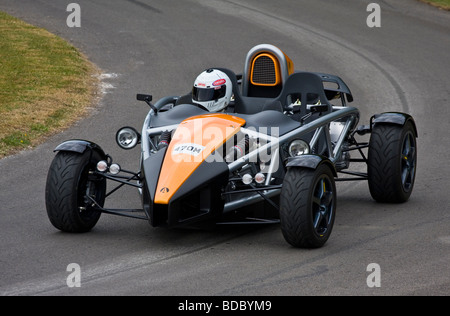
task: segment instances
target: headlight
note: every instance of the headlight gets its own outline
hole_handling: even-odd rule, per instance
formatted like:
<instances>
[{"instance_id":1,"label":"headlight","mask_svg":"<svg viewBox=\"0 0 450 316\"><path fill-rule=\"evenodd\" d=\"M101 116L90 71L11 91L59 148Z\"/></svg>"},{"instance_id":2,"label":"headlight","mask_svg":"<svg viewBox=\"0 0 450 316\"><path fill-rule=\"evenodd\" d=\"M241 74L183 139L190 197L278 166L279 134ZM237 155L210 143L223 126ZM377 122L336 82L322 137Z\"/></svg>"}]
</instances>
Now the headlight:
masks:
<instances>
[{"instance_id":1,"label":"headlight","mask_svg":"<svg viewBox=\"0 0 450 316\"><path fill-rule=\"evenodd\" d=\"M262 173L258 173L256 174L254 179L256 183L261 184L265 182L266 178L264 174Z\"/></svg>"},{"instance_id":2,"label":"headlight","mask_svg":"<svg viewBox=\"0 0 450 316\"><path fill-rule=\"evenodd\" d=\"M109 172L114 175L118 174L121 170L121 169L120 165L119 165L115 163L114 163L112 164L111 164L109 168Z\"/></svg>"},{"instance_id":3,"label":"headlight","mask_svg":"<svg viewBox=\"0 0 450 316\"><path fill-rule=\"evenodd\" d=\"M124 127L119 130L116 135L116 141L119 146L124 149L128 150L134 148L140 141L141 136L140 135L134 128L130 127Z\"/></svg>"},{"instance_id":4,"label":"headlight","mask_svg":"<svg viewBox=\"0 0 450 316\"><path fill-rule=\"evenodd\" d=\"M243 174L242 181L243 183L247 185L252 183L253 179L253 177L249 174L245 174L244 176Z\"/></svg>"},{"instance_id":5,"label":"headlight","mask_svg":"<svg viewBox=\"0 0 450 316\"><path fill-rule=\"evenodd\" d=\"M295 140L291 142L289 146L289 155L292 157L296 157L301 155L305 155L310 153L310 149L308 143L302 140Z\"/></svg>"},{"instance_id":6,"label":"headlight","mask_svg":"<svg viewBox=\"0 0 450 316\"><path fill-rule=\"evenodd\" d=\"M108 169L108 163L106 161L102 160L103 161L99 161L97 165L97 170L101 172L106 172Z\"/></svg>"}]
</instances>

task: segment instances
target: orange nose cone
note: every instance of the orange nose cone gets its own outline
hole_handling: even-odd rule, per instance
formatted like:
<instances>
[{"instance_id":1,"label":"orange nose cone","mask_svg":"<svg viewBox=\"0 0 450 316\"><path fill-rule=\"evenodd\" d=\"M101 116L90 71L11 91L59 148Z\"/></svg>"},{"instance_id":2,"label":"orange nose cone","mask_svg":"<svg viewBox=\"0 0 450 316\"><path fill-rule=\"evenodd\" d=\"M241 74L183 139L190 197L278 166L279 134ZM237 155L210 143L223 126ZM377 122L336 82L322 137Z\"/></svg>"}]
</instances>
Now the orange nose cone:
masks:
<instances>
[{"instance_id":1,"label":"orange nose cone","mask_svg":"<svg viewBox=\"0 0 450 316\"><path fill-rule=\"evenodd\" d=\"M167 150L161 171L159 179L154 202L157 204L169 204L170 200L177 191L190 176L214 151L223 146L223 144L238 132L240 128L245 124L245 120L231 115L223 114L208 114L189 118L182 122L177 129Z\"/></svg>"}]
</instances>

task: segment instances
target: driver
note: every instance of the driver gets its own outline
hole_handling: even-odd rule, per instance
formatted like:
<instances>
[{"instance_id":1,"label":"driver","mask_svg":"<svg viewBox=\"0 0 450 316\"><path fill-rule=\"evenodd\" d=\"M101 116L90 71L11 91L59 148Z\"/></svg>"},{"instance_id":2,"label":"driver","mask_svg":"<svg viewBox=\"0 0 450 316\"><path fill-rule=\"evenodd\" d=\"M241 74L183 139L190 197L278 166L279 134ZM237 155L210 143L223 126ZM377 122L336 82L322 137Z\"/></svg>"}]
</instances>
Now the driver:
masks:
<instances>
[{"instance_id":1,"label":"driver","mask_svg":"<svg viewBox=\"0 0 450 316\"><path fill-rule=\"evenodd\" d=\"M229 77L223 72L216 69L208 69L200 74L195 81L192 92L192 99L193 103L201 106L210 112L224 112L231 100L232 96L232 83Z\"/></svg>"}]
</instances>

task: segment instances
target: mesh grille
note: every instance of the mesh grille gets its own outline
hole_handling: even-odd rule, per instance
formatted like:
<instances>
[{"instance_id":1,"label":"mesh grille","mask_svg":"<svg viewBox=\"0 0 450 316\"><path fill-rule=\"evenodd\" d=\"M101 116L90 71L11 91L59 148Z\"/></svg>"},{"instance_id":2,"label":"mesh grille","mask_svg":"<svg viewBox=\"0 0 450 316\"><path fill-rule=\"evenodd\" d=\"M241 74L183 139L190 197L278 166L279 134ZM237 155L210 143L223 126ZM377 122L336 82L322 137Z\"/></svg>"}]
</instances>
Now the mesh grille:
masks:
<instances>
[{"instance_id":1,"label":"mesh grille","mask_svg":"<svg viewBox=\"0 0 450 316\"><path fill-rule=\"evenodd\" d=\"M260 56L255 60L254 64L252 81L256 84L269 84L273 85L277 83L276 74L276 67L273 60L269 57L265 56Z\"/></svg>"}]
</instances>

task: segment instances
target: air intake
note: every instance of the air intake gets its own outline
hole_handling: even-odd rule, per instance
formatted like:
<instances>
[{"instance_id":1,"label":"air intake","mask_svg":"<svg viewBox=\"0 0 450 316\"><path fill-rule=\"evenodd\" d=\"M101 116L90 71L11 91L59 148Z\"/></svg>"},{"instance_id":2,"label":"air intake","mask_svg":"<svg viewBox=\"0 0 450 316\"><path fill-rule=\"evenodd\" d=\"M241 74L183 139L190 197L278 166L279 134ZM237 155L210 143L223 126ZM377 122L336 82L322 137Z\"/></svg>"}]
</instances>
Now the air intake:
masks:
<instances>
[{"instance_id":1,"label":"air intake","mask_svg":"<svg viewBox=\"0 0 450 316\"><path fill-rule=\"evenodd\" d=\"M253 60L251 70L251 77L250 79L252 84L258 86L278 86L281 82L281 76L279 64L278 60L272 55L267 53L263 53L256 56Z\"/></svg>"}]
</instances>

